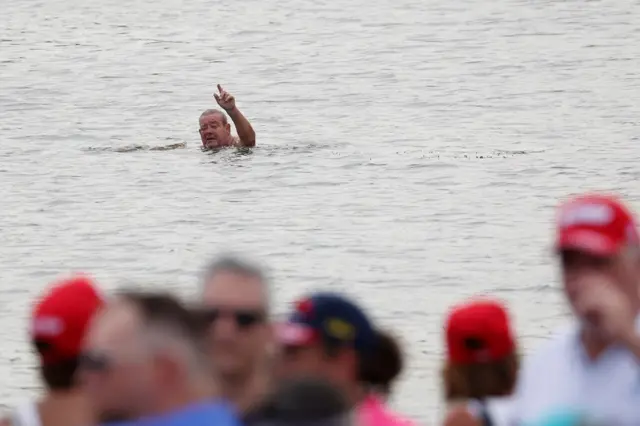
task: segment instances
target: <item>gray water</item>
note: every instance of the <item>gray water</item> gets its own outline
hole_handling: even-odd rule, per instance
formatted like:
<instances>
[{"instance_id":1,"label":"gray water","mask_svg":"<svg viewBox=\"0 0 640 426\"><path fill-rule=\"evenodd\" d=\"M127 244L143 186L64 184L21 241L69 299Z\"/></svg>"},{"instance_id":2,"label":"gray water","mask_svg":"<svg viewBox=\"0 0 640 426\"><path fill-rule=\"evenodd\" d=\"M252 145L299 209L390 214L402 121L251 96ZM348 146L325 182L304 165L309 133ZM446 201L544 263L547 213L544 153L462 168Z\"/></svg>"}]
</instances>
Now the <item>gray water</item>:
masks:
<instances>
[{"instance_id":1,"label":"gray water","mask_svg":"<svg viewBox=\"0 0 640 426\"><path fill-rule=\"evenodd\" d=\"M194 296L199 269L212 254L229 249L246 252L272 266L279 312L296 296L314 288L334 288L358 296L382 324L403 337L410 365L394 398L395 407L427 423L436 420L439 410L438 370L442 352L441 320L449 304L476 293L493 292L509 302L525 350L533 347L565 318L551 253L553 207L568 194L588 189L617 190L638 208L640 81L640 3L628 1L412 1L246 0L239 2L161 0L157 1L3 0L0 18L0 170L2 289L0 294L2 403L11 404L38 391L26 334L30 302L49 281L71 271L88 271L109 290L130 283L174 289L186 297ZM198 150L197 116L215 103L211 95L218 82L231 92L258 132L258 148L246 156L231 150L211 156ZM187 141L187 148L165 151L113 152L132 145L161 146Z\"/></svg>"}]
</instances>

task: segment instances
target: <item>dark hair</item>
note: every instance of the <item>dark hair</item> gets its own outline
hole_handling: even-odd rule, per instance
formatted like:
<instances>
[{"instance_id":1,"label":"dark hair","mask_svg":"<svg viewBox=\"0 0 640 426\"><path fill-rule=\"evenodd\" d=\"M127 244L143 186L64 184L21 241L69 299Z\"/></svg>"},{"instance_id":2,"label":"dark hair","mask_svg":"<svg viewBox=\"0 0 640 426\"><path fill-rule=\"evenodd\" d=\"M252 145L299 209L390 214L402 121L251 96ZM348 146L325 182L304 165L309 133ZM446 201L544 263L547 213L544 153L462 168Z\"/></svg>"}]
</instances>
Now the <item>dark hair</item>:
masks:
<instances>
[{"instance_id":1,"label":"dark hair","mask_svg":"<svg viewBox=\"0 0 640 426\"><path fill-rule=\"evenodd\" d=\"M63 391L70 390L75 386L74 378L78 365L78 360L76 356L72 358L62 359L55 362L46 363L42 363L39 369L41 377L47 388L53 391ZM42 357L54 350L48 341L36 339L32 343L37 353Z\"/></svg>"},{"instance_id":2,"label":"dark hair","mask_svg":"<svg viewBox=\"0 0 640 426\"><path fill-rule=\"evenodd\" d=\"M466 365L454 364L449 362L445 364L442 372L444 395L447 402L459 399L483 399L489 397L509 396L513 391L517 380L519 365L519 358L515 352L500 360Z\"/></svg>"},{"instance_id":3,"label":"dark hair","mask_svg":"<svg viewBox=\"0 0 640 426\"><path fill-rule=\"evenodd\" d=\"M402 352L399 344L395 338L386 332L378 330L376 345L371 355L363 357L360 362L359 377L360 381L369 386L374 390L386 395L390 393L392 384L402 371L404 364Z\"/></svg>"},{"instance_id":4,"label":"dark hair","mask_svg":"<svg viewBox=\"0 0 640 426\"><path fill-rule=\"evenodd\" d=\"M268 396L258 408L249 413L245 419L245 424L250 425L282 424L283 423L294 424L319 422L337 418L349 412L350 405L345 395L336 387L325 380L314 378L299 378L282 382L272 394Z\"/></svg>"},{"instance_id":5,"label":"dark hair","mask_svg":"<svg viewBox=\"0 0 640 426\"><path fill-rule=\"evenodd\" d=\"M160 293L133 291L123 291L117 294L122 299L133 304L139 311L146 325L155 325L165 328L169 331L184 338L195 348L204 352L204 343L207 329L209 324L205 317L201 312L187 308L185 305L173 296L167 293Z\"/></svg>"}]
</instances>

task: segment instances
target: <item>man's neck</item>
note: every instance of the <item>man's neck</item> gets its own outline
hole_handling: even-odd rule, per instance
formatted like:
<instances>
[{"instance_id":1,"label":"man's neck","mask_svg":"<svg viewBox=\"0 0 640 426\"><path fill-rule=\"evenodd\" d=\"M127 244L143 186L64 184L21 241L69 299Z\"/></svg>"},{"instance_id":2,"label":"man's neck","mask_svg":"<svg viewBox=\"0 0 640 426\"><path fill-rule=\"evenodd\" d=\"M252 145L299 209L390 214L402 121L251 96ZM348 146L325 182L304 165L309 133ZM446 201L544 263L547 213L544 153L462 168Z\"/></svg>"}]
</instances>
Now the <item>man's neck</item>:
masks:
<instances>
[{"instance_id":1,"label":"man's neck","mask_svg":"<svg viewBox=\"0 0 640 426\"><path fill-rule=\"evenodd\" d=\"M45 395L38 403L38 411L43 425L51 425L66 424L70 426L78 425L95 424L94 414L86 397L81 391L74 390L68 391L52 391Z\"/></svg>"},{"instance_id":2,"label":"man's neck","mask_svg":"<svg viewBox=\"0 0 640 426\"><path fill-rule=\"evenodd\" d=\"M581 339L585 352L588 357L590 361L597 361L602 354L612 343L596 335L592 332L588 332L587 330L583 330L581 334Z\"/></svg>"},{"instance_id":3,"label":"man's neck","mask_svg":"<svg viewBox=\"0 0 640 426\"><path fill-rule=\"evenodd\" d=\"M586 325L583 325L580 334L580 338L587 355L591 361L595 361L614 343L618 343L624 346L634 354L640 361L640 337L637 331L637 321L639 313L637 309L635 309L634 318L635 318L633 326L629 331L629 336L624 337L619 337L620 341L615 341L598 332L597 330Z\"/></svg>"},{"instance_id":4,"label":"man's neck","mask_svg":"<svg viewBox=\"0 0 640 426\"><path fill-rule=\"evenodd\" d=\"M232 402L238 411L242 413L246 413L259 404L265 396L269 389L269 379L266 373L254 372L250 374L241 376L232 376L222 377L220 381L220 387L222 395L228 400Z\"/></svg>"}]
</instances>

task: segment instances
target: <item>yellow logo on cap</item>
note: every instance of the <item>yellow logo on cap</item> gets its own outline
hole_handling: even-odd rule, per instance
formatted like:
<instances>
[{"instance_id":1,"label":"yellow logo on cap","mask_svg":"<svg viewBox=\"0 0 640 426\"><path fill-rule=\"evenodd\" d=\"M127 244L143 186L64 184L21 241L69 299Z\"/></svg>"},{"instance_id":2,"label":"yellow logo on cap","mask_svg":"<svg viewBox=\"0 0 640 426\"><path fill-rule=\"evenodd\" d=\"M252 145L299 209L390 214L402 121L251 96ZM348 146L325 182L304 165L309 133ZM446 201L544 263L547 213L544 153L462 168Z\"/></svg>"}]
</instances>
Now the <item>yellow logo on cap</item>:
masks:
<instances>
[{"instance_id":1,"label":"yellow logo on cap","mask_svg":"<svg viewBox=\"0 0 640 426\"><path fill-rule=\"evenodd\" d=\"M333 337L342 340L353 340L355 336L355 330L354 326L347 322L341 319L337 318L330 318L325 321L325 328L328 334Z\"/></svg>"}]
</instances>

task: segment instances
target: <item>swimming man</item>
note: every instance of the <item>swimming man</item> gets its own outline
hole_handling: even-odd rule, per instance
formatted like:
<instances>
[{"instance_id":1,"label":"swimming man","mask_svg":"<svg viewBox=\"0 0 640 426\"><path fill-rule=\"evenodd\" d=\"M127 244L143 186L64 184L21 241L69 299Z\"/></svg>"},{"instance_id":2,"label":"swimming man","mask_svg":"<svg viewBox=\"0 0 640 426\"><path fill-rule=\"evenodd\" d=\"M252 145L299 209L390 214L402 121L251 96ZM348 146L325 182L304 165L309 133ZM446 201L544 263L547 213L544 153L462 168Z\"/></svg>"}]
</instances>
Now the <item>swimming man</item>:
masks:
<instances>
[{"instance_id":1,"label":"swimming man","mask_svg":"<svg viewBox=\"0 0 640 426\"><path fill-rule=\"evenodd\" d=\"M236 146L239 147L251 147L255 146L255 132L249 122L236 106L235 100L234 96L227 92L219 85L217 86L219 93L214 93L214 97L220 107L228 114L236 128L238 136L231 135L231 127L224 112L217 109L209 109L203 112L199 119L199 131L201 138L203 148L209 149Z\"/></svg>"}]
</instances>

